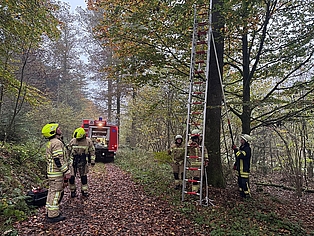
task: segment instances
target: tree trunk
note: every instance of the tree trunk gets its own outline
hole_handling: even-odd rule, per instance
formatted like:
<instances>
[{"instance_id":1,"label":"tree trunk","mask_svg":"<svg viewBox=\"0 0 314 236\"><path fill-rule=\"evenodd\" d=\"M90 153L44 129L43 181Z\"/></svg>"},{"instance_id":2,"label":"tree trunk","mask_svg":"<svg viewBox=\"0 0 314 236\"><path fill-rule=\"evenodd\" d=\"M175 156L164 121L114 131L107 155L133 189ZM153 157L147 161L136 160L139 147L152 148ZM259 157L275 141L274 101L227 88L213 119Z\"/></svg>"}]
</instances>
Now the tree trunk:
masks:
<instances>
[{"instance_id":1,"label":"tree trunk","mask_svg":"<svg viewBox=\"0 0 314 236\"><path fill-rule=\"evenodd\" d=\"M250 102L250 80L249 65L249 61L248 44L247 35L243 35L242 40L243 60L243 101L242 99L243 105L243 112L241 117L242 123L242 133L250 134L251 129L250 124L251 109Z\"/></svg>"},{"instance_id":2,"label":"tree trunk","mask_svg":"<svg viewBox=\"0 0 314 236\"><path fill-rule=\"evenodd\" d=\"M212 16L213 30L213 34L214 38L215 48L213 46L213 41L211 38L210 53L210 63L209 74L208 89L207 100L206 123L207 124L206 129L205 145L208 150L209 160L209 164L207 168L208 182L211 185L215 187L225 187L225 181L223 177L223 173L222 168L220 146L220 141L221 115L222 93L220 78L220 74L222 77L223 59L223 50L224 48L223 35L220 30L224 28L224 22L219 12L214 10ZM216 9L222 6L223 2L222 0L213 0L213 8ZM218 62L217 64L216 57L217 52Z\"/></svg>"}]
</instances>

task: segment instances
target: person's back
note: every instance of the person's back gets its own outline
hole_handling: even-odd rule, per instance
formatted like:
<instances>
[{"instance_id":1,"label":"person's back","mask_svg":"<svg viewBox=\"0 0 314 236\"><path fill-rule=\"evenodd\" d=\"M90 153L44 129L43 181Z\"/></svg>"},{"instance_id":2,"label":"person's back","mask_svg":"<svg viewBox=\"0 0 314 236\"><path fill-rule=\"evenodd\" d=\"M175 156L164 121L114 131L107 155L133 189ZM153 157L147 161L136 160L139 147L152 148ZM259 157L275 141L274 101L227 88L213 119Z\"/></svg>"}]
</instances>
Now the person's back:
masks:
<instances>
[{"instance_id":1,"label":"person's back","mask_svg":"<svg viewBox=\"0 0 314 236\"><path fill-rule=\"evenodd\" d=\"M79 128L74 131L73 138L68 145L69 149L70 161L71 177L69 182L70 184L71 198L76 197L76 191L75 178L77 173L79 173L81 180L81 191L83 196L88 196L88 192L87 175L89 171L87 162L92 164L90 165L95 165L95 148L91 139L87 137L84 128Z\"/></svg>"}]
</instances>

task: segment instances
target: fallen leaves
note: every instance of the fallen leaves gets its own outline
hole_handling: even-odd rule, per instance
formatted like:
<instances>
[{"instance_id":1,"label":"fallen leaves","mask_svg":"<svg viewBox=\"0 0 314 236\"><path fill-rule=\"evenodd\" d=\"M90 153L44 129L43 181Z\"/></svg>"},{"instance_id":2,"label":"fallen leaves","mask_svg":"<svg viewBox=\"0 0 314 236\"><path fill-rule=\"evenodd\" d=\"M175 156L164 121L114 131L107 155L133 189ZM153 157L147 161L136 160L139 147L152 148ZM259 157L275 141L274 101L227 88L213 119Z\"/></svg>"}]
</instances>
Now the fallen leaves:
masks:
<instances>
[{"instance_id":1,"label":"fallen leaves","mask_svg":"<svg viewBox=\"0 0 314 236\"><path fill-rule=\"evenodd\" d=\"M172 209L168 203L158 198L148 197L143 191L141 186L134 184L129 175L122 171L112 163L105 164L106 170L104 175L101 169L92 169L88 176L90 195L87 199L79 195L75 198L70 198L68 188L60 207L67 220L53 224L49 224L45 222L45 208L39 208L37 216L30 217L29 220L15 224L15 226L20 235L49 235L53 236L74 235L184 235L204 235L206 234L194 231L195 225L193 224L182 215ZM79 178L76 178L77 188L80 188Z\"/></svg>"}]
</instances>

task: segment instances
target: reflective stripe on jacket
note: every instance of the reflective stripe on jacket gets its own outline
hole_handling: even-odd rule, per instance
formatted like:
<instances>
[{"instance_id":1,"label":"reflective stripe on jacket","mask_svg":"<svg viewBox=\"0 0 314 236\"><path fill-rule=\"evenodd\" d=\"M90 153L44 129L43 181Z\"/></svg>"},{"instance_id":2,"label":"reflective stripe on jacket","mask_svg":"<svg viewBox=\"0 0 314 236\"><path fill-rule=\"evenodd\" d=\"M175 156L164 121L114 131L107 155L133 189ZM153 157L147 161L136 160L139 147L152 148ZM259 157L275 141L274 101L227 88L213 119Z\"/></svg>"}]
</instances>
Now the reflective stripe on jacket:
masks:
<instances>
[{"instance_id":1,"label":"reflective stripe on jacket","mask_svg":"<svg viewBox=\"0 0 314 236\"><path fill-rule=\"evenodd\" d=\"M202 155L202 150L201 146L200 146L195 142L189 141L188 152L188 156L196 156L201 157ZM193 166L196 165L200 165L201 163L201 159L194 158L190 158L191 163L196 162L193 164L192 164ZM208 152L206 147L204 147L204 160L208 160Z\"/></svg>"},{"instance_id":2,"label":"reflective stripe on jacket","mask_svg":"<svg viewBox=\"0 0 314 236\"><path fill-rule=\"evenodd\" d=\"M251 153L251 149L248 143L243 144L245 145L241 145L239 150L235 152L237 160L237 169L239 173L240 177L247 178L249 178L250 168Z\"/></svg>"},{"instance_id":3,"label":"reflective stripe on jacket","mask_svg":"<svg viewBox=\"0 0 314 236\"><path fill-rule=\"evenodd\" d=\"M178 145L174 143L173 143L170 148L171 155L173 162L180 162L178 163L182 162L183 164L185 152L185 148L182 144Z\"/></svg>"},{"instance_id":4,"label":"reflective stripe on jacket","mask_svg":"<svg viewBox=\"0 0 314 236\"><path fill-rule=\"evenodd\" d=\"M64 174L68 169L68 164L66 159L66 155L64 145L58 138L53 138L47 142L46 151L47 172L47 176L51 178L63 176L63 172ZM56 162L55 164L54 158L59 158L60 163L62 167L57 167Z\"/></svg>"},{"instance_id":5,"label":"reflective stripe on jacket","mask_svg":"<svg viewBox=\"0 0 314 236\"><path fill-rule=\"evenodd\" d=\"M68 149L69 147L69 152L70 164L73 164L73 159L74 155L79 155L86 154L86 161L88 161L88 155L90 155L91 160L94 161L95 161L95 148L93 143L91 139L87 137L86 138L79 140L78 140L75 138L72 139L69 144Z\"/></svg>"}]
</instances>

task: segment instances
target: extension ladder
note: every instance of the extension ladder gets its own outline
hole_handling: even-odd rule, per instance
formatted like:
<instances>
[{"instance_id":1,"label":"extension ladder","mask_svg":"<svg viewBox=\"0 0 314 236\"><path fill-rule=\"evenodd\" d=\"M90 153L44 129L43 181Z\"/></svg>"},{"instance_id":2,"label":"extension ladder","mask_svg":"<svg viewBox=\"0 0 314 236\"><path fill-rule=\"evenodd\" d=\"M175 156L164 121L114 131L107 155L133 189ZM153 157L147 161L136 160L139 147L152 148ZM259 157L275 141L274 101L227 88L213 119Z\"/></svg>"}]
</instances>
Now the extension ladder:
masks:
<instances>
[{"instance_id":1,"label":"extension ladder","mask_svg":"<svg viewBox=\"0 0 314 236\"><path fill-rule=\"evenodd\" d=\"M209 68L210 46L211 24L210 8L205 6L198 6L194 5L194 15L193 34L191 51L190 74L190 79L188 105L186 136L184 167L182 185L182 201L184 201L186 195L194 195L199 202L200 205L208 205L208 203L213 204L208 198L207 176L205 168L204 147L206 108ZM201 140L201 144L199 145L201 154L194 156L189 155L191 132L196 129L200 130L199 137ZM205 172L206 194L203 194L203 182L204 174ZM199 185L199 190L197 191L192 190L192 185ZM200 175L195 179L195 173ZM197 163L197 167L192 163ZM204 199L203 195L206 195Z\"/></svg>"}]
</instances>

